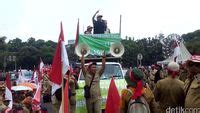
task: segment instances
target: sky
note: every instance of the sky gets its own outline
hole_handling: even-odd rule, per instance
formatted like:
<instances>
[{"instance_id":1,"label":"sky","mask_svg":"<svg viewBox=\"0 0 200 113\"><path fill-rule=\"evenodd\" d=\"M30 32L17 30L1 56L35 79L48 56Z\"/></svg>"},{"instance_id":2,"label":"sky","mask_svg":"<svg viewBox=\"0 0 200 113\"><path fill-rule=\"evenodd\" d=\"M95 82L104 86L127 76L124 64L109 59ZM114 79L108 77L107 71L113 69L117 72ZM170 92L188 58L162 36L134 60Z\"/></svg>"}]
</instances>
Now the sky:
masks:
<instances>
[{"instance_id":1,"label":"sky","mask_svg":"<svg viewBox=\"0 0 200 113\"><path fill-rule=\"evenodd\" d=\"M112 33L119 33L119 27L120 15L122 15L121 35L122 37L129 36L134 37L137 39L147 37L153 37L160 33L167 35L171 33L177 33L181 35L185 33L192 32L200 28L200 14L199 16L200 6L199 8L200 0L0 0L1 7L0 8L0 36L6 36L8 41L16 38L17 37L26 42L28 38L33 37L37 40L42 39L46 41L51 40L57 42L60 31L60 22L62 21L65 39L66 40L70 40L75 39L77 22L79 17L80 23L80 33L83 33L86 29L88 25L92 25L92 17L97 10L99 10L99 13L103 15L103 19L107 20L109 27Z\"/></svg>"}]
</instances>

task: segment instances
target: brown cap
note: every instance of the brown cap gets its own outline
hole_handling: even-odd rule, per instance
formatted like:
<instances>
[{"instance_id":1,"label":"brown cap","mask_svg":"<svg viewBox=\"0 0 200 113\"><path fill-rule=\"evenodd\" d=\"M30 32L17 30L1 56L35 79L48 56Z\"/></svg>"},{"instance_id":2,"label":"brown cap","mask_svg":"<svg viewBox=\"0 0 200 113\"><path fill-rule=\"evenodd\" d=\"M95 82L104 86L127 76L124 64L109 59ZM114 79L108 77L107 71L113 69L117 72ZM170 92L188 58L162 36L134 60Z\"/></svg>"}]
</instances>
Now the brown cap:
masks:
<instances>
[{"instance_id":1,"label":"brown cap","mask_svg":"<svg viewBox=\"0 0 200 113\"><path fill-rule=\"evenodd\" d=\"M87 29L89 29L93 28L93 27L89 25L88 27L87 25Z\"/></svg>"}]
</instances>

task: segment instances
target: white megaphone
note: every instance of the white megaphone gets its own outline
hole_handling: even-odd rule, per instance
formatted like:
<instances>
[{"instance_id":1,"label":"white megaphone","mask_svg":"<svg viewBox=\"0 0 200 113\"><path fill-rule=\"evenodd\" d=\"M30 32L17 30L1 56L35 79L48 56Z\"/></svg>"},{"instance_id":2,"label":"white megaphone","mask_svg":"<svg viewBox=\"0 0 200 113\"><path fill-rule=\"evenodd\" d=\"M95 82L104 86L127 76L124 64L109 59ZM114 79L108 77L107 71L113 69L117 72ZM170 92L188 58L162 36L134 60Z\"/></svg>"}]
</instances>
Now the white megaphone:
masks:
<instances>
[{"instance_id":1,"label":"white megaphone","mask_svg":"<svg viewBox=\"0 0 200 113\"><path fill-rule=\"evenodd\" d=\"M121 57L124 53L124 46L120 43L113 43L110 47L110 52L112 56L117 57Z\"/></svg>"},{"instance_id":2,"label":"white megaphone","mask_svg":"<svg viewBox=\"0 0 200 113\"><path fill-rule=\"evenodd\" d=\"M78 45L75 47L75 54L76 52L77 56L82 57L82 54L81 54L83 50L84 54L84 56L85 58L88 54L89 56L90 50L90 49L88 45L83 43Z\"/></svg>"}]
</instances>

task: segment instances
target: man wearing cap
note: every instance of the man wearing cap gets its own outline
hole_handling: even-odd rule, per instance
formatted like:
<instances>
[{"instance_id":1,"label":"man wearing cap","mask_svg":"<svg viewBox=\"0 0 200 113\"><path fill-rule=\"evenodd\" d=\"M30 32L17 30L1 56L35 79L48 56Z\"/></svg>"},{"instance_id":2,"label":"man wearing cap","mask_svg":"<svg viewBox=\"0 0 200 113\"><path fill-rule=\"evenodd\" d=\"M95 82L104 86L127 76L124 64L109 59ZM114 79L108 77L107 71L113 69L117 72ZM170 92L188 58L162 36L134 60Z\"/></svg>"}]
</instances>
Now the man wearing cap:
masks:
<instances>
[{"instance_id":1,"label":"man wearing cap","mask_svg":"<svg viewBox=\"0 0 200 113\"><path fill-rule=\"evenodd\" d=\"M170 62L167 67L168 77L157 82L154 91L155 99L158 103L159 101L159 108L160 112L158 113L166 113L166 109L167 110L170 108L168 107L174 108L179 107L183 107L184 103L184 92L183 87L184 83L175 77L178 75L179 69L180 68L178 64L175 62Z\"/></svg>"},{"instance_id":2,"label":"man wearing cap","mask_svg":"<svg viewBox=\"0 0 200 113\"><path fill-rule=\"evenodd\" d=\"M185 108L200 108L200 55L195 55L191 57L192 58L188 60L186 64L187 70L188 68L189 73L188 80L187 78L184 85L185 97Z\"/></svg>"},{"instance_id":3,"label":"man wearing cap","mask_svg":"<svg viewBox=\"0 0 200 113\"><path fill-rule=\"evenodd\" d=\"M83 50L82 49L81 65L82 71L85 79L85 83L86 85L84 88L85 90L85 97L86 101L87 113L101 113L101 101L100 84L100 78L104 71L105 67L106 60L105 53L104 51L102 61L102 66L98 69L97 70L97 66L96 62L90 63L87 67L87 68L85 67L84 54ZM87 91L88 91L90 96L86 96L86 87L87 86L87 88L89 88Z\"/></svg>"},{"instance_id":4,"label":"man wearing cap","mask_svg":"<svg viewBox=\"0 0 200 113\"><path fill-rule=\"evenodd\" d=\"M141 70L140 70L137 68L133 68L128 70L125 75L125 80L127 84L127 89L123 89L121 92L120 109L120 113L127 113L128 109L128 107L130 99L135 99L135 100L141 97L144 97L147 103L144 103L149 109L151 113L157 113L156 110L156 104L155 99L153 93L150 89L147 83L146 85L145 82L143 80L144 75Z\"/></svg>"},{"instance_id":5,"label":"man wearing cap","mask_svg":"<svg viewBox=\"0 0 200 113\"><path fill-rule=\"evenodd\" d=\"M104 16L100 15L97 15L97 20L95 20L95 17L98 12L99 14L99 10L93 15L92 19L94 28L93 34L104 34L107 28L106 29L106 25L103 19L101 18Z\"/></svg>"},{"instance_id":6,"label":"man wearing cap","mask_svg":"<svg viewBox=\"0 0 200 113\"><path fill-rule=\"evenodd\" d=\"M93 27L89 25L88 27L87 25L87 30L83 33L86 34L92 34L92 31Z\"/></svg>"}]
</instances>

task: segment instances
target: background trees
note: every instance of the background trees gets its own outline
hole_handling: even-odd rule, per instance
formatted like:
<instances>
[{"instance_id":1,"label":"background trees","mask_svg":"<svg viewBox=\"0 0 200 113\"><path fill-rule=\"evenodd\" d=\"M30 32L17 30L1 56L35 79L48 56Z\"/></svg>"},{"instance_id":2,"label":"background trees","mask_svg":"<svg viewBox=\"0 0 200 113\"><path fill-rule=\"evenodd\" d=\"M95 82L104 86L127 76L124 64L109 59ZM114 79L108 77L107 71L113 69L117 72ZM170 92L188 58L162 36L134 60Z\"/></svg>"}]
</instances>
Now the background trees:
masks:
<instances>
[{"instance_id":1,"label":"background trees","mask_svg":"<svg viewBox=\"0 0 200 113\"><path fill-rule=\"evenodd\" d=\"M32 37L27 40L28 41L22 42L21 38L16 38L12 40L9 40L6 44L5 40L8 38L4 36L5 37L0 37L0 70L4 70L4 62L6 62L6 70L14 70L14 62L8 60L9 56L16 56L17 67L19 70L19 67L27 69L33 69L34 65L37 66L39 63L40 56L42 58L45 64L51 64L57 43L50 40L46 41L42 40L43 39L36 40ZM154 37L149 37L136 40L135 39L134 37L128 37L128 36L124 39L122 39L122 44L123 44L125 48L125 52L121 59L123 67L137 66L137 54L140 53L143 55L142 65L150 65L157 62L165 59L166 54L163 52L162 45L160 42L160 39L165 37L164 34L160 34ZM181 36L184 40L187 48L190 52L192 54L200 54L200 30L198 30L193 32L185 34ZM75 56L74 49L74 45L66 45L69 59L71 64L78 61L78 58L76 54Z\"/></svg>"}]
</instances>

